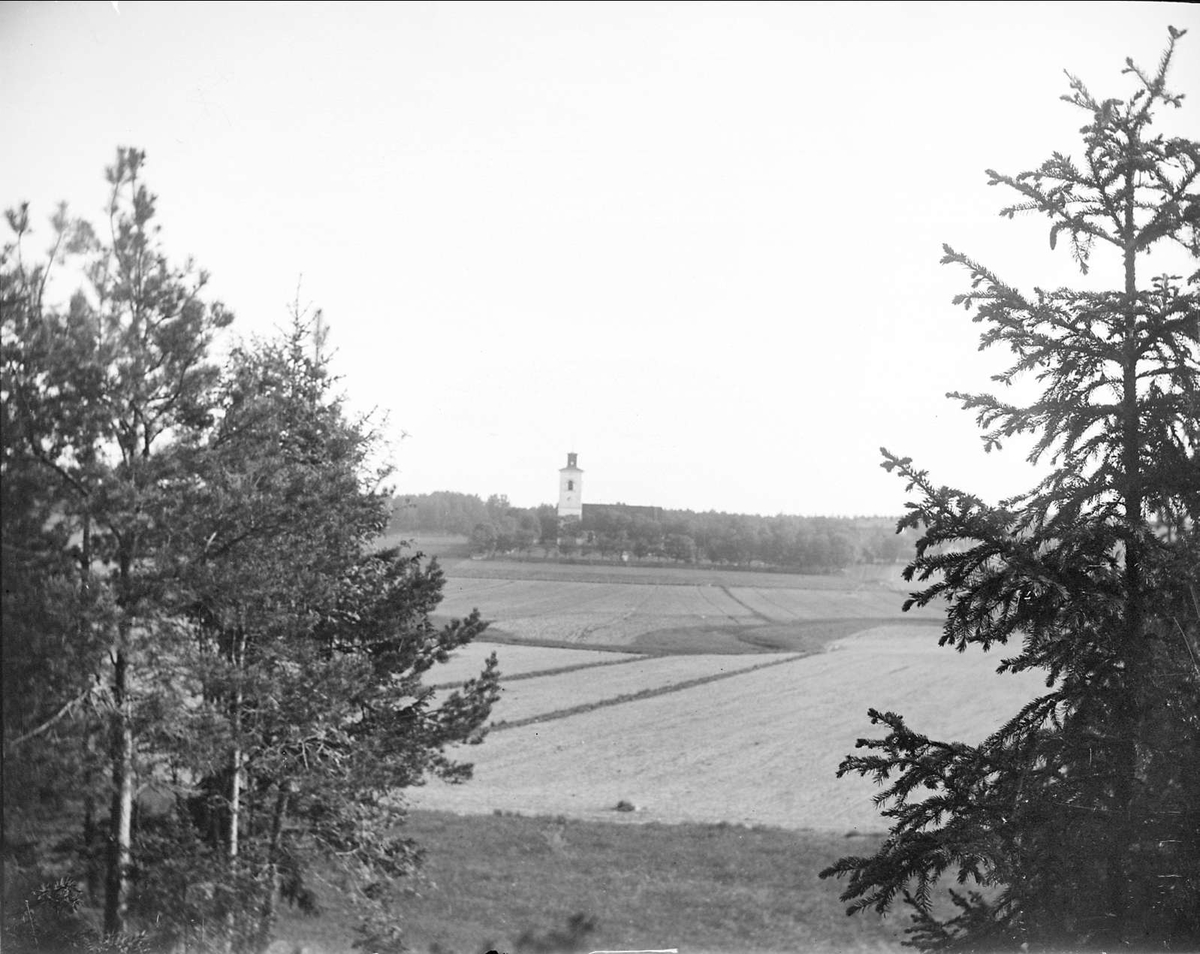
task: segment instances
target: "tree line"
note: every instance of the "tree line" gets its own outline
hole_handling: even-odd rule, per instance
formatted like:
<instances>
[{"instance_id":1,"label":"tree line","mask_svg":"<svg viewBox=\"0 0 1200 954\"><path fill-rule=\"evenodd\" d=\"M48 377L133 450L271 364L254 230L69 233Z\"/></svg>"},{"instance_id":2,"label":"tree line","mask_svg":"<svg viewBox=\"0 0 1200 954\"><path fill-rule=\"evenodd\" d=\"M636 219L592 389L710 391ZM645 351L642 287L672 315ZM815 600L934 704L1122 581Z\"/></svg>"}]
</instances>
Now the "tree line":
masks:
<instances>
[{"instance_id":1,"label":"tree line","mask_svg":"<svg viewBox=\"0 0 1200 954\"><path fill-rule=\"evenodd\" d=\"M683 510L663 510L661 520L611 507L590 511L585 504L583 519L562 525L552 504L523 509L510 505L505 495L490 495L486 501L475 495L444 491L399 497L395 502L390 527L392 533L419 532L467 535L476 552L487 554L527 554L536 547L565 556L631 557L638 560L786 567L812 572L834 570L858 563L893 563L911 558L917 534L906 527L897 532L895 517L768 516Z\"/></svg>"},{"instance_id":2,"label":"tree line","mask_svg":"<svg viewBox=\"0 0 1200 954\"><path fill-rule=\"evenodd\" d=\"M327 367L321 322L296 304L287 327L272 338L229 341L232 314L205 296L206 274L170 263L159 241L154 196L144 184L145 154L122 148L107 173L108 219L100 229L60 208L51 219L44 255L31 250L36 234L27 204L6 213L12 235L0 252L0 388L3 404L0 513L3 521L4 945L15 950L265 950L281 903L315 907L314 875L339 878L345 898L362 909L361 941L370 951L400 950L399 926L390 908L397 881L418 863L421 849L403 836L403 790L429 777L464 780L471 767L448 757L448 745L478 741L499 687L495 658L462 690L434 699L423 675L485 629L477 613L438 628L430 622L444 585L441 569L401 548L379 548L393 508L373 421L350 415Z\"/></svg>"}]
</instances>

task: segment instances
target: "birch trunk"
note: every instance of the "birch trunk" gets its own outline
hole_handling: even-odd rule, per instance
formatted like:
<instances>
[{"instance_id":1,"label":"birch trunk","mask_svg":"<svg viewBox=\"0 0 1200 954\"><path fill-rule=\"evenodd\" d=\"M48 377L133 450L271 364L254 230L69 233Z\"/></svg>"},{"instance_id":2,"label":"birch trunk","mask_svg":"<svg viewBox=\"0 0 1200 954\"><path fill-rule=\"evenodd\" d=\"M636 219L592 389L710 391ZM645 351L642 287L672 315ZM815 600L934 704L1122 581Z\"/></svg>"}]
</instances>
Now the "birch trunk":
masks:
<instances>
[{"instance_id":1,"label":"birch trunk","mask_svg":"<svg viewBox=\"0 0 1200 954\"><path fill-rule=\"evenodd\" d=\"M231 875L235 872L240 845L239 840L242 810L243 768L244 757L241 741L243 694L242 680L246 638L244 628L239 628L232 649L235 685L232 703L231 721L233 741L230 766L231 772L229 795L228 827L226 835L228 865ZM228 953L233 950L236 921L236 914L232 909L227 917L227 931L225 948Z\"/></svg>"},{"instance_id":2,"label":"birch trunk","mask_svg":"<svg viewBox=\"0 0 1200 954\"><path fill-rule=\"evenodd\" d=\"M104 926L107 934L123 933L128 907L128 874L131 862L132 811L133 807L133 736L130 721L128 690L128 656L122 645L115 653L112 689L114 706L110 747L112 778L112 799L110 813L110 839L107 872Z\"/></svg>"}]
</instances>

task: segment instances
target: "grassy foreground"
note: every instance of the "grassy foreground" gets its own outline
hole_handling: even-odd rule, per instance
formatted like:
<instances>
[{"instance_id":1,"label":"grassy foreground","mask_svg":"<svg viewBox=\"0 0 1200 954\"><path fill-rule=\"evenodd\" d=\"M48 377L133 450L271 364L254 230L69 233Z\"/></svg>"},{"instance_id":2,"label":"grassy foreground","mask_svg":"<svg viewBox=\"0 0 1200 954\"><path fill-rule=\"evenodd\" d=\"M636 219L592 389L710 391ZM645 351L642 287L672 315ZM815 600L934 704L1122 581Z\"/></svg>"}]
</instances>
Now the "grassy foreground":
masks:
<instances>
[{"instance_id":1,"label":"grassy foreground","mask_svg":"<svg viewBox=\"0 0 1200 954\"><path fill-rule=\"evenodd\" d=\"M896 950L907 918L900 912L884 921L873 915L846 917L837 884L818 880L816 873L839 855L873 851L875 839L728 825L645 825L617 815L611 823L508 815L464 816L422 811L412 813L407 832L429 850L426 869L403 905L412 949L437 954L480 954L492 948L502 952L568 950L539 945L552 931L564 931L572 915L584 915L595 923L574 950L676 948L682 952L879 952ZM349 954L354 914L336 896L326 895L318 919L287 911L276 936L326 954Z\"/></svg>"}]
</instances>

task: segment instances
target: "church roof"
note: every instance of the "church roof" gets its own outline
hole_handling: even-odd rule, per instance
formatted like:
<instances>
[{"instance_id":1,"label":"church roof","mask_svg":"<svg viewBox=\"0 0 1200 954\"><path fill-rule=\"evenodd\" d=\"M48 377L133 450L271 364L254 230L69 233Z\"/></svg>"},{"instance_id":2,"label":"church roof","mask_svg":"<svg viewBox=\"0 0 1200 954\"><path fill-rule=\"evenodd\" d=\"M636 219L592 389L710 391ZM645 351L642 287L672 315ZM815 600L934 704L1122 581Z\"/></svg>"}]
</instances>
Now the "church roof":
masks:
<instances>
[{"instance_id":1,"label":"church roof","mask_svg":"<svg viewBox=\"0 0 1200 954\"><path fill-rule=\"evenodd\" d=\"M582 504L584 520L590 516L595 517L606 515L619 515L644 517L661 522L663 514L662 508L657 506L631 505L621 503L615 504L584 503Z\"/></svg>"}]
</instances>

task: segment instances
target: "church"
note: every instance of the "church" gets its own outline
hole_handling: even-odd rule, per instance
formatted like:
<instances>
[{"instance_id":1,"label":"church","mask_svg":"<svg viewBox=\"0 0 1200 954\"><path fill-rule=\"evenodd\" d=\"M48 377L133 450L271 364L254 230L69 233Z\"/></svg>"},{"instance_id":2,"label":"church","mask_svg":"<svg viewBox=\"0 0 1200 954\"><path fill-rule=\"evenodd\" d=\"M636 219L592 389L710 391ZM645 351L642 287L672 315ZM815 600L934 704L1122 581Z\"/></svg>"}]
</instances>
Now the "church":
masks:
<instances>
[{"instance_id":1,"label":"church","mask_svg":"<svg viewBox=\"0 0 1200 954\"><path fill-rule=\"evenodd\" d=\"M558 506L557 513L560 524L567 520L572 520L593 522L611 516L619 515L646 518L658 522L662 522L662 508L653 506L641 506L622 504L602 504L584 503L582 493L582 472L577 463L577 452L568 452L567 465L560 469Z\"/></svg>"}]
</instances>

